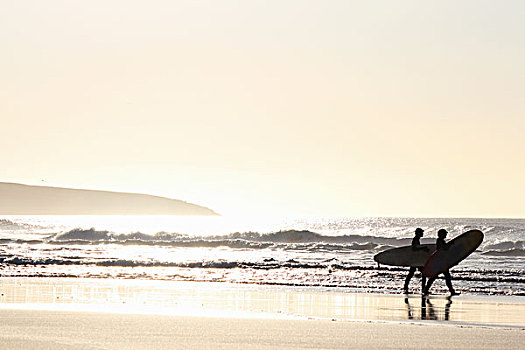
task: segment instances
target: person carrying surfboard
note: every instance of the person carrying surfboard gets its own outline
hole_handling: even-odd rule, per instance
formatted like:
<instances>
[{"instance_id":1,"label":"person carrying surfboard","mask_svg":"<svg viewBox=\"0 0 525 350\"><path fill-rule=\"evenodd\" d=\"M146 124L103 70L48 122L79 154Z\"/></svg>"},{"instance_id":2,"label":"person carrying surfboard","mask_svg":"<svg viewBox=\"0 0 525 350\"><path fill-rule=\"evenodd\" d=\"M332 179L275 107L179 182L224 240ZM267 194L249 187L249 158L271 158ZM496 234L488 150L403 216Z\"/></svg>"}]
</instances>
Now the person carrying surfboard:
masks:
<instances>
[{"instance_id":1,"label":"person carrying surfboard","mask_svg":"<svg viewBox=\"0 0 525 350\"><path fill-rule=\"evenodd\" d=\"M442 249L444 250L448 250L450 246L450 243L446 243L445 239L448 233L448 231L444 229L440 229L438 232L438 237L436 241L436 250ZM442 272L445 278L446 284L450 292L450 296L458 295L461 293L456 292L452 286L451 277L449 270L448 269ZM437 277L437 276L429 278L429 279L425 288L424 287L423 295L428 296L430 288Z\"/></svg>"},{"instance_id":2,"label":"person carrying surfboard","mask_svg":"<svg viewBox=\"0 0 525 350\"><path fill-rule=\"evenodd\" d=\"M423 268L419 267L411 266L408 274L405 280L404 287L404 293L408 295L408 288L411 279L414 275L417 268L422 274L422 292L425 287L426 278L423 274ZM428 247L421 246L420 239L423 235L424 231L422 228L416 228L415 232L415 236L412 241L411 246L413 251L420 250L424 250L429 251Z\"/></svg>"}]
</instances>

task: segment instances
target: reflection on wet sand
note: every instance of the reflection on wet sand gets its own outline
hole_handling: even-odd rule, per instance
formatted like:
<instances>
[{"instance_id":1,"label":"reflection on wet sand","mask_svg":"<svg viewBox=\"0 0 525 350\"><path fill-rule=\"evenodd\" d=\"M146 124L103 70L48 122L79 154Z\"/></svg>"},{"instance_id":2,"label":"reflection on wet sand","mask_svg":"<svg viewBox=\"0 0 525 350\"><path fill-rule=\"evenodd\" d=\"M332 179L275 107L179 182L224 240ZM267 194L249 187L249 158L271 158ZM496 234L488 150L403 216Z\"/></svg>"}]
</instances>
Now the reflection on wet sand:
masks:
<instances>
[{"instance_id":1,"label":"reflection on wet sand","mask_svg":"<svg viewBox=\"0 0 525 350\"><path fill-rule=\"evenodd\" d=\"M427 320L446 321L450 321L450 316L451 306L453 302L451 297L447 298L444 307L441 303L438 305L434 305L429 298L421 297L420 303L420 307L416 309L411 305L408 296L404 300L406 305L407 311L407 320ZM415 312L419 310L419 313Z\"/></svg>"},{"instance_id":2,"label":"reflection on wet sand","mask_svg":"<svg viewBox=\"0 0 525 350\"><path fill-rule=\"evenodd\" d=\"M364 293L352 293L342 290L296 287L244 285L239 284L137 280L56 278L0 278L0 309L4 308L87 309L94 311L157 314L188 315L244 316L248 314L254 317L290 317L344 320L407 320L424 322L430 321L493 325L505 325L525 327L525 298L484 297L461 296L447 299L439 296L432 296L428 299L423 299L419 296L407 296Z\"/></svg>"}]
</instances>

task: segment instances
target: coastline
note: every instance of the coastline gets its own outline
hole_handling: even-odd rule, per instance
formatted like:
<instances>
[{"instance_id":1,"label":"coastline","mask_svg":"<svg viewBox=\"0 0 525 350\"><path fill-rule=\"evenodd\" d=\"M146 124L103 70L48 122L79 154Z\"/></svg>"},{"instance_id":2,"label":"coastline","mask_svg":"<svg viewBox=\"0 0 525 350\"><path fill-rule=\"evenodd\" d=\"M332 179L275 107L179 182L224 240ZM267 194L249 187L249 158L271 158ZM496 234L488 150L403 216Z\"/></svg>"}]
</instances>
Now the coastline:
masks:
<instances>
[{"instance_id":1,"label":"coastline","mask_svg":"<svg viewBox=\"0 0 525 350\"><path fill-rule=\"evenodd\" d=\"M39 348L54 349L115 348L138 349L152 348L159 349L188 348L211 349L280 349L284 348L377 349L420 349L422 342L430 349L454 348L475 349L520 349L525 342L525 297L488 297L466 296L455 297L451 304L444 296L433 296L423 310L419 296L389 295L345 292L306 288L202 282L183 282L129 279L31 278L0 278L0 349L28 349Z\"/></svg>"},{"instance_id":2,"label":"coastline","mask_svg":"<svg viewBox=\"0 0 525 350\"><path fill-rule=\"evenodd\" d=\"M515 296L492 296L462 295L450 298L445 295L432 295L427 300L416 294L386 294L353 292L343 289L226 283L222 282L165 281L161 280L76 278L5 277L0 279L0 309L29 309L34 310L100 312L126 314L141 314L173 316L240 317L278 319L314 319L336 321L371 321L445 324L471 326L525 328L525 297Z\"/></svg>"},{"instance_id":3,"label":"coastline","mask_svg":"<svg viewBox=\"0 0 525 350\"><path fill-rule=\"evenodd\" d=\"M455 297L451 305L444 296L430 297L431 306L421 307L419 296L411 295L406 305L404 295L390 295L337 292L317 289L202 282L185 282L137 280L59 278L0 278L0 348L68 348L127 348L132 349L155 348L237 348L264 349L291 348L408 348L419 349L423 340L425 348L518 349L525 343L525 297L488 297L466 296Z\"/></svg>"}]
</instances>

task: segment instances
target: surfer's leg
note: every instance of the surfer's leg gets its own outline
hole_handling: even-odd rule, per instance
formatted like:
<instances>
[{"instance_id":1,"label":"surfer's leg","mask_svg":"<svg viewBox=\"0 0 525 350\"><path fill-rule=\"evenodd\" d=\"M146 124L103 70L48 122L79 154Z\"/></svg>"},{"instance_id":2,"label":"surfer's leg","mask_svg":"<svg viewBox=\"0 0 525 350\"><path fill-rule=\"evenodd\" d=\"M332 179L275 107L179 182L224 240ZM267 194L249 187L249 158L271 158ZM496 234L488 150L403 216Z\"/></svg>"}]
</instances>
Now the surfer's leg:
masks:
<instances>
[{"instance_id":1,"label":"surfer's leg","mask_svg":"<svg viewBox=\"0 0 525 350\"><path fill-rule=\"evenodd\" d=\"M429 294L429 291L433 283L436 278L437 277L433 277L429 279L425 288L424 289L423 293L424 295Z\"/></svg>"},{"instance_id":2,"label":"surfer's leg","mask_svg":"<svg viewBox=\"0 0 525 350\"><path fill-rule=\"evenodd\" d=\"M423 273L423 269L421 268L419 268L419 271L421 272L422 284L422 289L421 287L422 294L424 292L426 283L426 277Z\"/></svg>"},{"instance_id":3,"label":"surfer's leg","mask_svg":"<svg viewBox=\"0 0 525 350\"><path fill-rule=\"evenodd\" d=\"M411 266L408 274L405 280L404 287L404 292L407 293L408 293L408 289L409 283L414 274L416 270L416 268Z\"/></svg>"},{"instance_id":4,"label":"surfer's leg","mask_svg":"<svg viewBox=\"0 0 525 350\"><path fill-rule=\"evenodd\" d=\"M455 295L456 293L452 285L451 278L451 276L448 270L447 270L443 272L445 278L446 284L449 290L452 295Z\"/></svg>"}]
</instances>

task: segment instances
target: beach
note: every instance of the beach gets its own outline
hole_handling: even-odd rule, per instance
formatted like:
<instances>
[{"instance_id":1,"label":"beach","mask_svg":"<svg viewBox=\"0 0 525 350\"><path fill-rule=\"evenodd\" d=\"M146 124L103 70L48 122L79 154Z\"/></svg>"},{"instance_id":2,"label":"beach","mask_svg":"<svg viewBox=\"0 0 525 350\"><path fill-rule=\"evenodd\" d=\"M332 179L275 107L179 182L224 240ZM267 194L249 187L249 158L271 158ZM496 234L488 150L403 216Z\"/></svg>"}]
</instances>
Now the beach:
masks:
<instances>
[{"instance_id":1,"label":"beach","mask_svg":"<svg viewBox=\"0 0 525 350\"><path fill-rule=\"evenodd\" d=\"M188 349L346 349L350 348L365 349L522 349L525 342L525 296L523 272L523 249L525 221L521 219L458 219L344 218L240 221L235 218L111 216L11 216L0 220L0 260L2 267L0 282L0 349ZM478 227L486 235L480 247L451 271L454 287L462 294L449 299L444 281L440 278L433 284L430 298L421 298L420 273L413 277L408 296L400 293L409 268L401 266L378 266L373 257L382 251L410 244L416 226L430 231L423 243L433 243L436 227L446 227L456 235Z\"/></svg>"},{"instance_id":2,"label":"beach","mask_svg":"<svg viewBox=\"0 0 525 350\"><path fill-rule=\"evenodd\" d=\"M104 313L13 310L1 310L0 315L0 348L9 349L171 349L179 348L192 349L347 349L443 349L447 348L462 349L522 349L525 341L524 330L497 328L469 327L372 322L333 322L326 320L293 320L245 318L216 318L183 316L131 315Z\"/></svg>"},{"instance_id":3,"label":"beach","mask_svg":"<svg viewBox=\"0 0 525 350\"><path fill-rule=\"evenodd\" d=\"M404 348L521 349L525 341L525 301L520 297L455 297L451 303L443 296L434 296L422 305L420 296L412 295L406 301L403 295L389 295L324 291L319 289L190 282L104 279L50 278L1 278L0 326L1 349L124 349L220 348L273 349L281 348L341 349L345 348L388 349Z\"/></svg>"}]
</instances>

